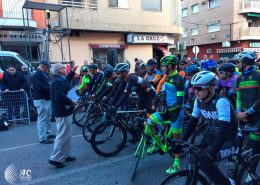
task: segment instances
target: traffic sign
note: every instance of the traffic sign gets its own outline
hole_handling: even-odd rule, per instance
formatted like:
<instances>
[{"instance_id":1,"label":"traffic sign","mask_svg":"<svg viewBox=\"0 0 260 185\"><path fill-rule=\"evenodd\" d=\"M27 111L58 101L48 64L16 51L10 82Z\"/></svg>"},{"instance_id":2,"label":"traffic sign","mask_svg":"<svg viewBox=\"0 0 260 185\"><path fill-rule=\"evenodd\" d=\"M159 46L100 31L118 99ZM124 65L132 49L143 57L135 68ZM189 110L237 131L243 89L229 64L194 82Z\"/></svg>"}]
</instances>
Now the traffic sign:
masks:
<instances>
[{"instance_id":1,"label":"traffic sign","mask_svg":"<svg viewBox=\"0 0 260 185\"><path fill-rule=\"evenodd\" d=\"M199 52L199 47L198 46L194 46L192 49L192 50L194 54L198 54Z\"/></svg>"}]
</instances>

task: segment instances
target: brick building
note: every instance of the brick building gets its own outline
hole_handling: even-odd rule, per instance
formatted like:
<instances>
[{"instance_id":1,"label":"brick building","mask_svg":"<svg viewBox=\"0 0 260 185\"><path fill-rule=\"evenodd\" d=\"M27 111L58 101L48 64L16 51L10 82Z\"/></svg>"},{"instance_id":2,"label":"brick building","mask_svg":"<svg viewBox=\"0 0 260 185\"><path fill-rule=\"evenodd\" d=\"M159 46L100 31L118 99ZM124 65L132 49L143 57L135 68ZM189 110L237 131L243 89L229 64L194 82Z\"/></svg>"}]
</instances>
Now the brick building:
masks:
<instances>
[{"instance_id":1,"label":"brick building","mask_svg":"<svg viewBox=\"0 0 260 185\"><path fill-rule=\"evenodd\" d=\"M187 48L184 54L192 58L196 56L192 50L194 46L199 46L199 52L197 56L200 60L205 54L209 55L213 54L215 59L222 57L232 57L239 52L247 50L252 50L260 52L260 0L182 0L182 25L184 30L181 42L185 44Z\"/></svg>"}]
</instances>

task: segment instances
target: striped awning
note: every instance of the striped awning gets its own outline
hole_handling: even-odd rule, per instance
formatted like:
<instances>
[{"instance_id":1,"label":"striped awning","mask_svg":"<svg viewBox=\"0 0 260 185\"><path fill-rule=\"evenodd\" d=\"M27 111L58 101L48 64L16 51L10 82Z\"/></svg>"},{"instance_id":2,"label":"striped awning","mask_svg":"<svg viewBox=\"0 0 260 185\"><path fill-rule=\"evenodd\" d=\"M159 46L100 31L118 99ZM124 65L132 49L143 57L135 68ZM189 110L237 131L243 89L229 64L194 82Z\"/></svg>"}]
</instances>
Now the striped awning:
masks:
<instances>
[{"instance_id":1,"label":"striped awning","mask_svg":"<svg viewBox=\"0 0 260 185\"><path fill-rule=\"evenodd\" d=\"M254 51L258 53L260 53L260 48L244 48L244 51Z\"/></svg>"},{"instance_id":2,"label":"striped awning","mask_svg":"<svg viewBox=\"0 0 260 185\"><path fill-rule=\"evenodd\" d=\"M242 47L236 47L234 48L229 48L221 49L217 49L217 53L238 53L244 50L243 49Z\"/></svg>"}]
</instances>

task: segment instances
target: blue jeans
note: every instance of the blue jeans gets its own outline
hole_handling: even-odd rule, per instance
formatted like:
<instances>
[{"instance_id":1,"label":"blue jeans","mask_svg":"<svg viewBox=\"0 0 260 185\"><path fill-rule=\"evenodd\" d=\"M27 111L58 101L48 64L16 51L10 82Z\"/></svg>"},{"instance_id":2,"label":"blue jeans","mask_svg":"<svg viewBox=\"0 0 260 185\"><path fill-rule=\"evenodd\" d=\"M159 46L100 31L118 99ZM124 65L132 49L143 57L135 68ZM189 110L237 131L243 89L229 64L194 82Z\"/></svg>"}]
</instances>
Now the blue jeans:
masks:
<instances>
[{"instance_id":1,"label":"blue jeans","mask_svg":"<svg viewBox=\"0 0 260 185\"><path fill-rule=\"evenodd\" d=\"M52 118L51 111L51 101L43 100L45 99L41 99L39 100L35 100L33 101L35 108L36 106L38 116L37 119L37 125L39 141L41 141L46 140L49 135L50 135L51 129L51 116Z\"/></svg>"}]
</instances>

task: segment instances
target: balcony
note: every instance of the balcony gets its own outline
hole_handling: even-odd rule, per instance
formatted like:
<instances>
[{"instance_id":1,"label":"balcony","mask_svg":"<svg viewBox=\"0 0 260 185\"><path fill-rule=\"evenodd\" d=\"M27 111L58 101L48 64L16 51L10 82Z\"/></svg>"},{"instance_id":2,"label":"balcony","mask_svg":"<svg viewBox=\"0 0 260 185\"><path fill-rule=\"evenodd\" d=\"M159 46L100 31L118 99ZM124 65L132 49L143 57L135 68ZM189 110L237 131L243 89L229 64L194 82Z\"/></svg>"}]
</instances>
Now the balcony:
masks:
<instances>
[{"instance_id":1,"label":"balcony","mask_svg":"<svg viewBox=\"0 0 260 185\"><path fill-rule=\"evenodd\" d=\"M27 18L27 14L28 16L29 22L29 26L32 27L37 27L37 25L36 21L32 20L32 13L29 9L27 13L24 9L24 13L22 8L25 1L26 0L5 0L7 1L2 1L2 9L0 9L0 27L23 27L23 14L25 19Z\"/></svg>"},{"instance_id":2,"label":"balcony","mask_svg":"<svg viewBox=\"0 0 260 185\"><path fill-rule=\"evenodd\" d=\"M260 27L249 27L247 28L240 28L239 33L239 35L241 40L260 40Z\"/></svg>"},{"instance_id":3,"label":"balcony","mask_svg":"<svg viewBox=\"0 0 260 185\"><path fill-rule=\"evenodd\" d=\"M97 0L87 0L89 1L85 0L86 1L78 0L61 0L60 3L61 4L69 7L78 8L88 9L93 10L97 10L98 8Z\"/></svg>"},{"instance_id":4,"label":"balcony","mask_svg":"<svg viewBox=\"0 0 260 185\"><path fill-rule=\"evenodd\" d=\"M260 1L258 0L243 0L241 6L240 13L259 13L260 15Z\"/></svg>"}]
</instances>

